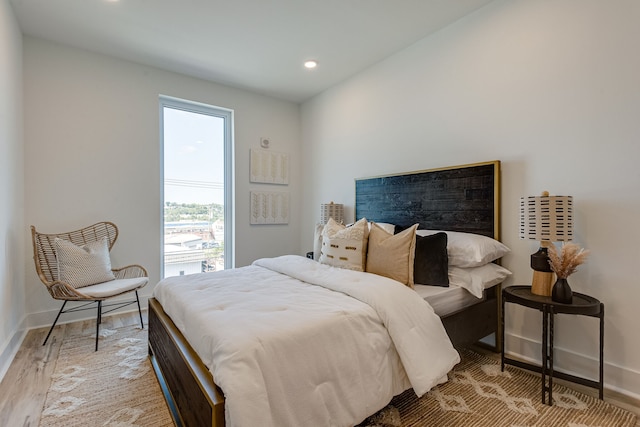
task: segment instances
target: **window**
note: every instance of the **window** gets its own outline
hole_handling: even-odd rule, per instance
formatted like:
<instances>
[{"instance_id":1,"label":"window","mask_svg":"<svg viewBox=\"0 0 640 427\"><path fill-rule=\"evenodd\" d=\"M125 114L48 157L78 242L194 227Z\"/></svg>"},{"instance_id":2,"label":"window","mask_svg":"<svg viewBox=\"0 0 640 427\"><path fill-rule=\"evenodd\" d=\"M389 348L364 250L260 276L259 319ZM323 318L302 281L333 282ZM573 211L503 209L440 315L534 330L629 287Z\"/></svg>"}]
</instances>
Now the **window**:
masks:
<instances>
[{"instance_id":1,"label":"window","mask_svg":"<svg viewBox=\"0 0 640 427\"><path fill-rule=\"evenodd\" d=\"M233 120L232 111L207 105L161 96L160 101L160 117L162 204L162 277L166 277L225 269L233 266L233 203L232 193L233 161L232 132Z\"/></svg>"}]
</instances>

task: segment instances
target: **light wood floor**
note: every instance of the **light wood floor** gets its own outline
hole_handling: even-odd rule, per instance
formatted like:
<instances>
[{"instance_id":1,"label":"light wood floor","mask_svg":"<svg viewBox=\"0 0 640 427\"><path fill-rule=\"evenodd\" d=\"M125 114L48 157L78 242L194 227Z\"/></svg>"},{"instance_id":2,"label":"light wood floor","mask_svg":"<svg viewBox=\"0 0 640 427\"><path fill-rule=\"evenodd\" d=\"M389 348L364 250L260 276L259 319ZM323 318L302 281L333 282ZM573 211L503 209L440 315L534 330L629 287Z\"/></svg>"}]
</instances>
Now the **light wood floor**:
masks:
<instances>
[{"instance_id":1,"label":"light wood floor","mask_svg":"<svg viewBox=\"0 0 640 427\"><path fill-rule=\"evenodd\" d=\"M49 328L35 329L28 332L14 360L8 370L0 385L0 426L15 427L38 427L41 412L50 383L50 379L59 353L62 338L66 333L81 332L89 336L95 336L95 319L66 324L57 325L45 346L42 345ZM139 315L137 311L103 317L102 327L112 329L132 325L139 325ZM142 312L146 329L147 325L146 311Z\"/></svg>"},{"instance_id":2,"label":"light wood floor","mask_svg":"<svg viewBox=\"0 0 640 427\"><path fill-rule=\"evenodd\" d=\"M0 426L23 427L38 427L40 415L50 383L50 378L58 356L62 337L67 333L82 331L88 335L95 335L95 320L58 325L44 347L42 343L49 328L38 329L29 331L16 356L0 385ZM605 390L605 400L615 405L626 409L638 415L636 427L640 427L640 402L634 400L613 391ZM137 311L103 318L103 327L111 329L140 323ZM597 396L597 390L565 382L555 378L554 382L564 384L588 395ZM500 355L485 352L498 360ZM146 328L147 323L146 312L142 312Z\"/></svg>"}]
</instances>

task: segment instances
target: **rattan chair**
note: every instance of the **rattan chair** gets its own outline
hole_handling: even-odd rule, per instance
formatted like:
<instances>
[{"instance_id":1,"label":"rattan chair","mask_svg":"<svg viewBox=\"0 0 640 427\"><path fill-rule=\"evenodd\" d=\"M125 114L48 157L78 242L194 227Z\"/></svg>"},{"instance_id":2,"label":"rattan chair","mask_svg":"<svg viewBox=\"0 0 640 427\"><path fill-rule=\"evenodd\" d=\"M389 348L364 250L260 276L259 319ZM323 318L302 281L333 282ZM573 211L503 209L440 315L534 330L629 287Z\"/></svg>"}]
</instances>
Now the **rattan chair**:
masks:
<instances>
[{"instance_id":1,"label":"rattan chair","mask_svg":"<svg viewBox=\"0 0 640 427\"><path fill-rule=\"evenodd\" d=\"M79 230L65 233L47 234L37 232L34 226L31 227L35 266L39 277L53 298L64 301L43 343L45 345L55 326L61 314L71 312L92 309L97 305L96 331L95 350L98 351L98 340L102 315L126 306L137 303L140 316L141 328L144 327L138 293L138 289L144 287L148 282L147 271L140 265L131 265L117 269L112 269L115 280L78 288L59 280L59 274L55 248L55 239L60 238L79 246L98 241L107 236L109 252L113 246L118 236L118 230L115 224L108 222L100 222ZM134 291L137 299L126 301L117 301L105 305L102 301ZM81 301L86 303L64 310L68 301ZM107 311L102 310L109 307Z\"/></svg>"}]
</instances>

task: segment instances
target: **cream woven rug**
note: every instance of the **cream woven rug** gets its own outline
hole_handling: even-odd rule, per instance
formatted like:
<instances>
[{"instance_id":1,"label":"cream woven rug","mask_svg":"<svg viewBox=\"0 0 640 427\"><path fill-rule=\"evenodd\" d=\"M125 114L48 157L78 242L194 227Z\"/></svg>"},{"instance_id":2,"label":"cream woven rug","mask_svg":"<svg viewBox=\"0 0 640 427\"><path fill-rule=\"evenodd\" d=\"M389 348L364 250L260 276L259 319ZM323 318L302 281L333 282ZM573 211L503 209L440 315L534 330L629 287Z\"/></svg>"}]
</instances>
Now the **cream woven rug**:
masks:
<instances>
[{"instance_id":1,"label":"cream woven rug","mask_svg":"<svg viewBox=\"0 0 640 427\"><path fill-rule=\"evenodd\" d=\"M47 394L40 422L40 427L103 426L125 427L144 426L162 427L174 425L164 398L148 357L147 344L147 329L142 330L137 326L130 326L115 330L101 329L100 349L95 353L95 336L90 334L72 335L64 337L50 387Z\"/></svg>"},{"instance_id":2,"label":"cream woven rug","mask_svg":"<svg viewBox=\"0 0 640 427\"><path fill-rule=\"evenodd\" d=\"M471 352L463 352L461 362L449 375L450 381L436 388L418 400L411 389L397 397L384 409L364 422L361 427L556 427L634 427L636 418L634 414L599 400L554 384L554 406L543 405L540 400L540 377L509 366L501 373L499 361ZM80 336L65 336L47 395L40 423L40 427L75 426L153 427L174 426L173 422L147 355L147 331L133 325L116 330L103 329L99 352L95 352L93 336L84 333Z\"/></svg>"},{"instance_id":3,"label":"cream woven rug","mask_svg":"<svg viewBox=\"0 0 640 427\"><path fill-rule=\"evenodd\" d=\"M462 361L449 375L449 381L435 388L418 400L411 389L397 397L384 409L364 422L361 426L374 427L458 427L597 427L634 427L636 418L634 414L594 398L555 384L553 390L554 406L541 404L541 377L507 365L501 373L500 362L472 352L462 352Z\"/></svg>"}]
</instances>

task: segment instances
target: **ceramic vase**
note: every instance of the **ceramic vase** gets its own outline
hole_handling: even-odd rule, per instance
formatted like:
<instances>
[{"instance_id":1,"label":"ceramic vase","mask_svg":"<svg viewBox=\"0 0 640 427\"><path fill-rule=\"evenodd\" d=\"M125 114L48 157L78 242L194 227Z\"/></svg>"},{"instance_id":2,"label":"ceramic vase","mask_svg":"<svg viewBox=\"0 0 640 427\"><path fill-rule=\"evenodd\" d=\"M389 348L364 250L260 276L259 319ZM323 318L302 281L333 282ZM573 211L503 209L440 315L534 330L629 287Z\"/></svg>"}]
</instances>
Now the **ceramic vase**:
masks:
<instances>
[{"instance_id":1,"label":"ceramic vase","mask_svg":"<svg viewBox=\"0 0 640 427\"><path fill-rule=\"evenodd\" d=\"M551 296L553 301L556 302L566 304L572 304L572 291L570 287L566 278L558 278L553 286Z\"/></svg>"}]
</instances>

